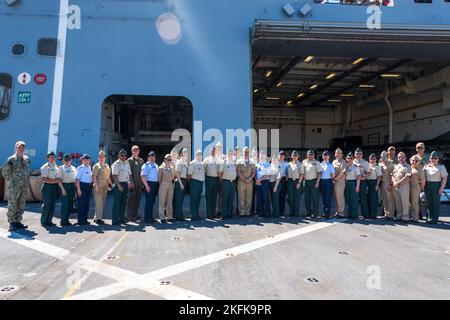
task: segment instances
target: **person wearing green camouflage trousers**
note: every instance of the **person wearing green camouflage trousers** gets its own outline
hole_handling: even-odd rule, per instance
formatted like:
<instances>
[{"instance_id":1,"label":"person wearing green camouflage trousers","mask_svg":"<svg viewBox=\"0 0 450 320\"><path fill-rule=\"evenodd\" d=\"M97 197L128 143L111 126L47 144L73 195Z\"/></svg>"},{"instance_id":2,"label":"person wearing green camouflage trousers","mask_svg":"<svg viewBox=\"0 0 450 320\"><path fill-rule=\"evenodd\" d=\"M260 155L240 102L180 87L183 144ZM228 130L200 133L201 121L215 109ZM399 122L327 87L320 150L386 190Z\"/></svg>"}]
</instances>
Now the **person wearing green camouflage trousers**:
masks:
<instances>
[{"instance_id":1,"label":"person wearing green camouflage trousers","mask_svg":"<svg viewBox=\"0 0 450 320\"><path fill-rule=\"evenodd\" d=\"M18 141L15 146L15 154L8 158L2 169L2 173L7 182L8 206L7 217L10 225L9 230L14 231L18 229L27 229L27 226L21 223L23 216L26 199L26 194L29 183L29 173L30 161L28 156L24 155L25 147L25 143L22 141Z\"/></svg>"}]
</instances>

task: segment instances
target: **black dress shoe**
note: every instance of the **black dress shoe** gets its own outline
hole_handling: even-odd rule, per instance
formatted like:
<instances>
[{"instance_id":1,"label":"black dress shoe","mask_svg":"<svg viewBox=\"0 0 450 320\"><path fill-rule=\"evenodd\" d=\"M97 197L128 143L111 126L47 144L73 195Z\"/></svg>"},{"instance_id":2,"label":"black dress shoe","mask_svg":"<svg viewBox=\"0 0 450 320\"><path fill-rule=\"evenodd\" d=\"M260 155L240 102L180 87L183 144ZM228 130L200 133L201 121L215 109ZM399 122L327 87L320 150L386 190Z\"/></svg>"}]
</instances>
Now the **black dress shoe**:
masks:
<instances>
[{"instance_id":1,"label":"black dress shoe","mask_svg":"<svg viewBox=\"0 0 450 320\"><path fill-rule=\"evenodd\" d=\"M72 226L73 224L69 222L65 223L61 223L61 227Z\"/></svg>"},{"instance_id":2,"label":"black dress shoe","mask_svg":"<svg viewBox=\"0 0 450 320\"><path fill-rule=\"evenodd\" d=\"M17 230L18 229L24 230L29 228L28 227L28 226L23 224L20 222L16 223Z\"/></svg>"},{"instance_id":3,"label":"black dress shoe","mask_svg":"<svg viewBox=\"0 0 450 320\"><path fill-rule=\"evenodd\" d=\"M17 228L17 223L10 223L9 229L7 230L11 231L15 231L19 228Z\"/></svg>"},{"instance_id":4,"label":"black dress shoe","mask_svg":"<svg viewBox=\"0 0 450 320\"><path fill-rule=\"evenodd\" d=\"M106 223L102 220L100 218L99 220L95 220L94 223L98 224L96 225L102 225Z\"/></svg>"}]
</instances>

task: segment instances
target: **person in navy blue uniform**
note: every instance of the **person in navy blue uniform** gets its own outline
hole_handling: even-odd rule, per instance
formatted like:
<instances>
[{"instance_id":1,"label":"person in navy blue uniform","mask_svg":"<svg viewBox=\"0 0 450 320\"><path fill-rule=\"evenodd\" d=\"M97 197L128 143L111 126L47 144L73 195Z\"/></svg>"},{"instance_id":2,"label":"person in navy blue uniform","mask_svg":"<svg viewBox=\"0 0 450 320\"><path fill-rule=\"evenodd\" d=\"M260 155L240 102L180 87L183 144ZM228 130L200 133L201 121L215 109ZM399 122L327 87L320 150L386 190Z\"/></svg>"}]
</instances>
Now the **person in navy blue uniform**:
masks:
<instances>
[{"instance_id":1,"label":"person in navy blue uniform","mask_svg":"<svg viewBox=\"0 0 450 320\"><path fill-rule=\"evenodd\" d=\"M144 223L151 223L155 222L153 214L153 210L157 195L159 190L158 173L158 166L155 161L156 161L156 155L154 151L151 151L148 155L148 162L142 166L141 175L141 179L143 183L145 190L145 196L146 200L144 212Z\"/></svg>"}]
</instances>

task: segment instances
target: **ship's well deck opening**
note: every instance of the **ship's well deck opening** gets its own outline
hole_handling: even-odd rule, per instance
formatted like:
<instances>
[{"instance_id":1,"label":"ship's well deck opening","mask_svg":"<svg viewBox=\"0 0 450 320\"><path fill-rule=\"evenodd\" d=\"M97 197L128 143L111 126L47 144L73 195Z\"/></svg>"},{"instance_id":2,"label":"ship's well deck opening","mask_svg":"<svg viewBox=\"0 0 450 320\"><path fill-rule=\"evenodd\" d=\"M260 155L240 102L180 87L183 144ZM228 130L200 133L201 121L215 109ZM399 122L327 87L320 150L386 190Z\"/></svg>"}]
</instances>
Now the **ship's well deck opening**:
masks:
<instances>
[{"instance_id":1,"label":"ship's well deck opening","mask_svg":"<svg viewBox=\"0 0 450 320\"><path fill-rule=\"evenodd\" d=\"M102 105L102 113L100 143L100 147L104 149L110 156L115 157L120 150L124 148L130 153L131 146L136 145L140 146L141 152L141 156L146 161L147 155L150 151L155 151L157 155L157 162L161 163L165 154L169 154L179 141L172 141L172 135L175 130L182 129L191 133L193 124L193 107L191 102L185 97L179 97L132 95L117 94L106 97Z\"/></svg>"}]
</instances>

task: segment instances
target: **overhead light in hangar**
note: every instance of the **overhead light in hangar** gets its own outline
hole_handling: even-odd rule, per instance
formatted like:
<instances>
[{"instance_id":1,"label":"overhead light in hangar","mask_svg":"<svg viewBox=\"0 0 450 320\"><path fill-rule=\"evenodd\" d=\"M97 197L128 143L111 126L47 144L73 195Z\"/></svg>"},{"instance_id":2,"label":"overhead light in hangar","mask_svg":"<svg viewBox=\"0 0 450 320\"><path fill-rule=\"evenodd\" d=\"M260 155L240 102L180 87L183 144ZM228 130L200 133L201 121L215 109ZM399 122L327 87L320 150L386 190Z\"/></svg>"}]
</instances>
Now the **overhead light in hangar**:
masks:
<instances>
[{"instance_id":1,"label":"overhead light in hangar","mask_svg":"<svg viewBox=\"0 0 450 320\"><path fill-rule=\"evenodd\" d=\"M313 56L307 56L304 61L306 63L308 63L312 61L315 57Z\"/></svg>"},{"instance_id":2,"label":"overhead light in hangar","mask_svg":"<svg viewBox=\"0 0 450 320\"><path fill-rule=\"evenodd\" d=\"M329 80L335 77L337 75L334 73L329 74L325 79L328 80Z\"/></svg>"},{"instance_id":3,"label":"overhead light in hangar","mask_svg":"<svg viewBox=\"0 0 450 320\"><path fill-rule=\"evenodd\" d=\"M354 97L355 95L356 94L348 93L344 93L339 95L342 97Z\"/></svg>"},{"instance_id":4,"label":"overhead light in hangar","mask_svg":"<svg viewBox=\"0 0 450 320\"><path fill-rule=\"evenodd\" d=\"M366 59L364 58L359 58L355 60L352 62L352 65L356 65L364 61Z\"/></svg>"},{"instance_id":5,"label":"overhead light in hangar","mask_svg":"<svg viewBox=\"0 0 450 320\"><path fill-rule=\"evenodd\" d=\"M360 87L358 88L375 88L376 86L377 85L367 84L362 84L358 86Z\"/></svg>"},{"instance_id":6,"label":"overhead light in hangar","mask_svg":"<svg viewBox=\"0 0 450 320\"><path fill-rule=\"evenodd\" d=\"M282 86L283 83L281 81L277 83L276 87L278 87Z\"/></svg>"},{"instance_id":7,"label":"overhead light in hangar","mask_svg":"<svg viewBox=\"0 0 450 320\"><path fill-rule=\"evenodd\" d=\"M381 77L384 78L397 78L401 76L400 74L392 74L386 73L388 74L382 74Z\"/></svg>"},{"instance_id":8,"label":"overhead light in hangar","mask_svg":"<svg viewBox=\"0 0 450 320\"><path fill-rule=\"evenodd\" d=\"M286 104L288 105L292 105L293 103L292 99L291 101L290 99L289 102L288 100Z\"/></svg>"},{"instance_id":9,"label":"overhead light in hangar","mask_svg":"<svg viewBox=\"0 0 450 320\"><path fill-rule=\"evenodd\" d=\"M259 92L259 90L258 89L254 89L253 93L255 93L255 94Z\"/></svg>"},{"instance_id":10,"label":"overhead light in hangar","mask_svg":"<svg viewBox=\"0 0 450 320\"><path fill-rule=\"evenodd\" d=\"M319 85L315 84L311 86L310 89L311 90L317 89Z\"/></svg>"},{"instance_id":11,"label":"overhead light in hangar","mask_svg":"<svg viewBox=\"0 0 450 320\"><path fill-rule=\"evenodd\" d=\"M267 71L265 74L265 77L268 78L273 74L273 71L269 71L271 70Z\"/></svg>"},{"instance_id":12,"label":"overhead light in hangar","mask_svg":"<svg viewBox=\"0 0 450 320\"><path fill-rule=\"evenodd\" d=\"M277 101L281 99L278 97L266 97L266 100L272 100Z\"/></svg>"},{"instance_id":13,"label":"overhead light in hangar","mask_svg":"<svg viewBox=\"0 0 450 320\"><path fill-rule=\"evenodd\" d=\"M297 98L301 98L301 97L305 96L305 93L301 93L297 95Z\"/></svg>"},{"instance_id":14,"label":"overhead light in hangar","mask_svg":"<svg viewBox=\"0 0 450 320\"><path fill-rule=\"evenodd\" d=\"M336 99L329 99L328 102L338 103L342 102L342 100Z\"/></svg>"}]
</instances>

